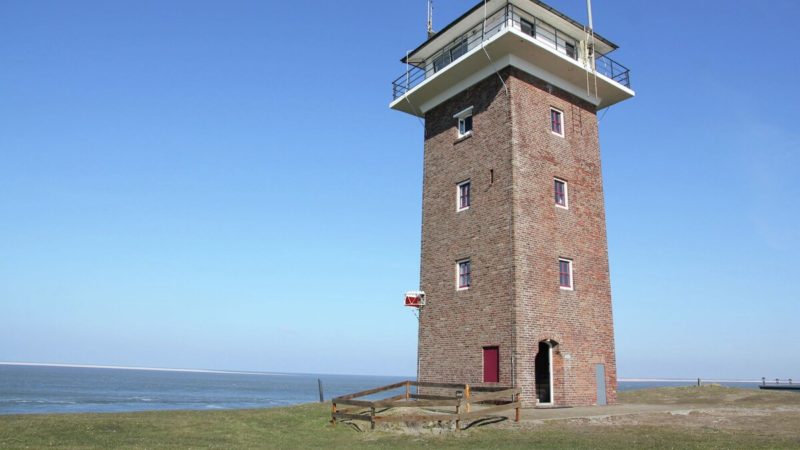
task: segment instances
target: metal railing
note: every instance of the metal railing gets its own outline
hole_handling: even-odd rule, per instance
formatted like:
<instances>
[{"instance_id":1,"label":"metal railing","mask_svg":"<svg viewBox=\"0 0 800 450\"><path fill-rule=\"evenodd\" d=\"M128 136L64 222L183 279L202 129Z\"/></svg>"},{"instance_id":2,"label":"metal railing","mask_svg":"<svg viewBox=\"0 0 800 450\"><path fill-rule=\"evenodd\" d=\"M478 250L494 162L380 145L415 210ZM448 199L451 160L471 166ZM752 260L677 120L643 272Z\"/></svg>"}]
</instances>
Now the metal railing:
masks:
<instances>
[{"instance_id":1,"label":"metal railing","mask_svg":"<svg viewBox=\"0 0 800 450\"><path fill-rule=\"evenodd\" d=\"M612 59L606 55L599 55L595 57L595 65L597 72L604 75L620 84L630 88L630 70Z\"/></svg>"},{"instance_id":2,"label":"metal railing","mask_svg":"<svg viewBox=\"0 0 800 450\"><path fill-rule=\"evenodd\" d=\"M424 61L413 63L407 62L407 71L392 82L393 99L399 98L421 83L508 27L512 27L529 35L534 39L557 52L576 60L580 59L580 46L576 40L540 19L514 8L510 3L506 6L489 16L482 22L450 42ZM625 86L630 88L630 78L629 69L605 55L599 55L594 58L597 72Z\"/></svg>"},{"instance_id":3,"label":"metal railing","mask_svg":"<svg viewBox=\"0 0 800 450\"><path fill-rule=\"evenodd\" d=\"M407 72L392 82L393 91L393 99L397 99L428 78L482 43L498 33L507 26L509 7L508 5L490 16L485 20L447 44L442 48L424 61L415 64L407 62Z\"/></svg>"}]
</instances>

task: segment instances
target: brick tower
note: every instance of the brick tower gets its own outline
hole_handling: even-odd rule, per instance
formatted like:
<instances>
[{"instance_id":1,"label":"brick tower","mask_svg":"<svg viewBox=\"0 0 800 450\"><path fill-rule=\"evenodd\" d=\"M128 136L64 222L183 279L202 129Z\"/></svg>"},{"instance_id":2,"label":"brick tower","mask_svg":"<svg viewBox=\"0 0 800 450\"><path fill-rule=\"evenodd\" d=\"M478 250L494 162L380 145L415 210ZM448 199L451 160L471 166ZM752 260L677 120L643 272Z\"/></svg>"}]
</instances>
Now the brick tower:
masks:
<instances>
[{"instance_id":1,"label":"brick tower","mask_svg":"<svg viewBox=\"0 0 800 450\"><path fill-rule=\"evenodd\" d=\"M497 383L522 387L524 405L599 405L616 402L616 369L597 111L632 97L628 71L606 55L618 47L581 24L537 0L482 1L403 58L408 71L394 82L391 108L424 118L425 128L421 266L421 286L428 304L419 312L419 380L462 383Z\"/></svg>"}]
</instances>

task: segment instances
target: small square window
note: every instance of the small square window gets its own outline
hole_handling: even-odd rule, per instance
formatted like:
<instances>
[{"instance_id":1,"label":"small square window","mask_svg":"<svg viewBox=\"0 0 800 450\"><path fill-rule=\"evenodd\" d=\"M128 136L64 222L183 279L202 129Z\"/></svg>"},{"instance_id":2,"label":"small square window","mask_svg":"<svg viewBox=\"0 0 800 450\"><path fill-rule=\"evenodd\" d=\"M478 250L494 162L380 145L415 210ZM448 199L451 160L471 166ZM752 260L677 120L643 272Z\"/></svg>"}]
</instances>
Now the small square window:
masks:
<instances>
[{"instance_id":1,"label":"small square window","mask_svg":"<svg viewBox=\"0 0 800 450\"><path fill-rule=\"evenodd\" d=\"M472 115L473 107L470 107L453 116L457 119L458 133L458 137L460 138L471 134L473 127L473 120Z\"/></svg>"},{"instance_id":2,"label":"small square window","mask_svg":"<svg viewBox=\"0 0 800 450\"><path fill-rule=\"evenodd\" d=\"M464 260L458 261L456 265L457 269L457 290L465 290L470 288L471 284L471 261L468 259Z\"/></svg>"},{"instance_id":3,"label":"small square window","mask_svg":"<svg viewBox=\"0 0 800 450\"><path fill-rule=\"evenodd\" d=\"M576 58L578 57L575 44L566 41L565 46L566 54L570 57L574 59L578 59Z\"/></svg>"},{"instance_id":4,"label":"small square window","mask_svg":"<svg viewBox=\"0 0 800 450\"><path fill-rule=\"evenodd\" d=\"M563 112L552 107L550 111L551 119L551 129L552 133L562 137L564 137L563 116Z\"/></svg>"},{"instance_id":5,"label":"small square window","mask_svg":"<svg viewBox=\"0 0 800 450\"><path fill-rule=\"evenodd\" d=\"M568 189L567 182L563 180L555 178L554 181L554 197L556 206L561 208L568 209Z\"/></svg>"},{"instance_id":6,"label":"small square window","mask_svg":"<svg viewBox=\"0 0 800 450\"><path fill-rule=\"evenodd\" d=\"M469 208L471 203L471 182L466 180L465 182L459 183L457 187L457 211L461 211L465 210Z\"/></svg>"},{"instance_id":7,"label":"small square window","mask_svg":"<svg viewBox=\"0 0 800 450\"><path fill-rule=\"evenodd\" d=\"M472 132L472 115L463 118L459 119L459 137L464 136Z\"/></svg>"},{"instance_id":8,"label":"small square window","mask_svg":"<svg viewBox=\"0 0 800 450\"><path fill-rule=\"evenodd\" d=\"M534 23L524 19L520 19L520 27L523 33L527 34L534 37L536 36L536 29Z\"/></svg>"},{"instance_id":9,"label":"small square window","mask_svg":"<svg viewBox=\"0 0 800 450\"><path fill-rule=\"evenodd\" d=\"M561 258L559 260L559 282L561 290L573 290L573 273L572 260Z\"/></svg>"},{"instance_id":10,"label":"small square window","mask_svg":"<svg viewBox=\"0 0 800 450\"><path fill-rule=\"evenodd\" d=\"M449 52L442 52L439 56L434 59L433 62L434 73L437 72L448 65L451 61Z\"/></svg>"},{"instance_id":11,"label":"small square window","mask_svg":"<svg viewBox=\"0 0 800 450\"><path fill-rule=\"evenodd\" d=\"M450 60L453 61L457 60L460 57L467 53L468 49L468 43L466 38L464 38L449 50L450 56Z\"/></svg>"}]
</instances>

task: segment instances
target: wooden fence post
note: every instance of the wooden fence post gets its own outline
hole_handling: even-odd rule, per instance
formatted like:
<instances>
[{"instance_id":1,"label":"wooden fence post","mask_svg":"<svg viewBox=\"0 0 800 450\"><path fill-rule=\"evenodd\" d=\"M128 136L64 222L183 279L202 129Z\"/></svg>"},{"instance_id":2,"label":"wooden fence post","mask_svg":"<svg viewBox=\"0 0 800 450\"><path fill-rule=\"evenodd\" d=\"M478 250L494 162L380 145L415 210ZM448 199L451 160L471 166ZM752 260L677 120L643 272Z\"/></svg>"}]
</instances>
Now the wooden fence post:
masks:
<instances>
[{"instance_id":1,"label":"wooden fence post","mask_svg":"<svg viewBox=\"0 0 800 450\"><path fill-rule=\"evenodd\" d=\"M336 418L337 407L336 403L332 403L332 417L331 422L334 427L335 427L337 423Z\"/></svg>"},{"instance_id":2,"label":"wooden fence post","mask_svg":"<svg viewBox=\"0 0 800 450\"><path fill-rule=\"evenodd\" d=\"M456 427L456 431L460 431L460 409L461 399L459 399L459 404L456 405L456 412L455 410L456 415L456 419L455 423Z\"/></svg>"},{"instance_id":3,"label":"wooden fence post","mask_svg":"<svg viewBox=\"0 0 800 450\"><path fill-rule=\"evenodd\" d=\"M405 387L405 399L408 400L410 399L410 381L407 381Z\"/></svg>"},{"instance_id":4,"label":"wooden fence post","mask_svg":"<svg viewBox=\"0 0 800 450\"><path fill-rule=\"evenodd\" d=\"M515 409L515 422L519 422L520 420L520 405L521 407L520 398L520 393L516 393L514 397L515 401L517 405Z\"/></svg>"},{"instance_id":5,"label":"wooden fence post","mask_svg":"<svg viewBox=\"0 0 800 450\"><path fill-rule=\"evenodd\" d=\"M375 408L374 406L370 408L370 416L371 426L371 430L374 430L375 428Z\"/></svg>"},{"instance_id":6,"label":"wooden fence post","mask_svg":"<svg viewBox=\"0 0 800 450\"><path fill-rule=\"evenodd\" d=\"M466 412L469 413L471 412L470 395L470 386L471 385L467 384L465 386L464 397L466 401Z\"/></svg>"}]
</instances>

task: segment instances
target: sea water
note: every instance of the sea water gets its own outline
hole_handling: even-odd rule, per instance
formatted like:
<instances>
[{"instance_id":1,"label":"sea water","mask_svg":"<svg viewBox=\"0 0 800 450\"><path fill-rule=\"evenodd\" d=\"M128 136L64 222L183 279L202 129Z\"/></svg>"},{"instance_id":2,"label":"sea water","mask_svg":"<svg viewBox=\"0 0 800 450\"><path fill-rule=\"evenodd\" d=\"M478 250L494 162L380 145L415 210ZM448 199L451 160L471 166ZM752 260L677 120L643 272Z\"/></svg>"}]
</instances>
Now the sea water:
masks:
<instances>
[{"instance_id":1,"label":"sea water","mask_svg":"<svg viewBox=\"0 0 800 450\"><path fill-rule=\"evenodd\" d=\"M322 380L325 399L336 396L402 381L405 377L291 374L201 372L67 367L0 365L0 414L96 412L120 412L154 410L198 410L264 408L319 401L318 379Z\"/></svg>"},{"instance_id":2,"label":"sea water","mask_svg":"<svg viewBox=\"0 0 800 450\"><path fill-rule=\"evenodd\" d=\"M0 365L0 414L65 413L92 412L125 412L155 410L199 410L267 408L319 401L318 379L322 381L325 399L410 379L406 377L339 375L290 374L141 370L102 368ZM687 386L692 382L623 382L619 384L619 390L666 386ZM740 387L757 387L756 383L726 383Z\"/></svg>"}]
</instances>

